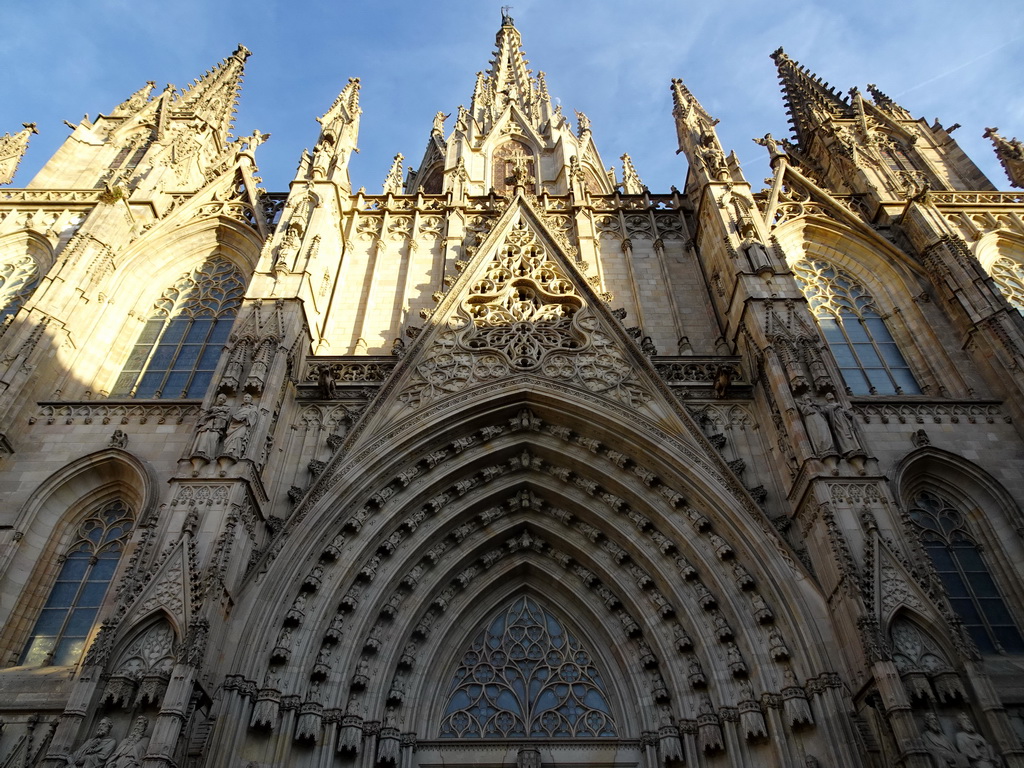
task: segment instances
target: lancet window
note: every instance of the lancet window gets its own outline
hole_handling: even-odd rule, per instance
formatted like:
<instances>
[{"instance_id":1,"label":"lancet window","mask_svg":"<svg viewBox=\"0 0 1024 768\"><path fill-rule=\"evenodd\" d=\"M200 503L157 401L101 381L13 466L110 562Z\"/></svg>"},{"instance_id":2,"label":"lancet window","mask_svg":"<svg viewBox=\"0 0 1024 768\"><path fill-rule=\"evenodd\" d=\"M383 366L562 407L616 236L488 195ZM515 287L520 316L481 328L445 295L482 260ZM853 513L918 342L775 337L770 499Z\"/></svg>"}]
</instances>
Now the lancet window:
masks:
<instances>
[{"instance_id":1,"label":"lancet window","mask_svg":"<svg viewBox=\"0 0 1024 768\"><path fill-rule=\"evenodd\" d=\"M993 279L1001 290L1008 302L1019 311L1024 313L1024 266L1020 262L1010 258L1003 256L996 259L991 266L990 271Z\"/></svg>"},{"instance_id":2,"label":"lancet window","mask_svg":"<svg viewBox=\"0 0 1024 768\"><path fill-rule=\"evenodd\" d=\"M0 327L6 326L16 314L35 289L38 283L38 273L35 260L29 254L23 256L7 259L0 263Z\"/></svg>"},{"instance_id":3,"label":"lancet window","mask_svg":"<svg viewBox=\"0 0 1024 768\"><path fill-rule=\"evenodd\" d=\"M165 397L198 398L203 396L212 379L218 359L242 300L245 288L245 281L240 271L224 259L209 259L177 280L159 299L121 373L114 390L115 395L143 398Z\"/></svg>"},{"instance_id":4,"label":"lancet window","mask_svg":"<svg viewBox=\"0 0 1024 768\"><path fill-rule=\"evenodd\" d=\"M852 395L920 394L920 389L908 365L886 325L870 293L852 275L822 260L812 259L798 262L793 266L794 273L802 288L841 372L845 384Z\"/></svg>"},{"instance_id":5,"label":"lancet window","mask_svg":"<svg viewBox=\"0 0 1024 768\"><path fill-rule=\"evenodd\" d=\"M98 509L80 524L75 539L64 555L60 571L25 647L20 663L24 665L71 665L77 663L96 622L97 615L115 574L124 548L131 534L134 518L132 511L123 501L115 500Z\"/></svg>"},{"instance_id":6,"label":"lancet window","mask_svg":"<svg viewBox=\"0 0 1024 768\"><path fill-rule=\"evenodd\" d=\"M515 600L503 610L478 634L464 654L450 686L441 723L441 738L584 738L616 736L616 729L601 677L588 650L554 615L531 598L523 596Z\"/></svg>"},{"instance_id":7,"label":"lancet window","mask_svg":"<svg viewBox=\"0 0 1024 768\"><path fill-rule=\"evenodd\" d=\"M921 540L945 588L953 608L963 621L973 640L983 653L1024 651L1024 641L997 585L959 507L944 495L931 490L921 490L913 497L910 507L911 518L919 528Z\"/></svg>"}]
</instances>

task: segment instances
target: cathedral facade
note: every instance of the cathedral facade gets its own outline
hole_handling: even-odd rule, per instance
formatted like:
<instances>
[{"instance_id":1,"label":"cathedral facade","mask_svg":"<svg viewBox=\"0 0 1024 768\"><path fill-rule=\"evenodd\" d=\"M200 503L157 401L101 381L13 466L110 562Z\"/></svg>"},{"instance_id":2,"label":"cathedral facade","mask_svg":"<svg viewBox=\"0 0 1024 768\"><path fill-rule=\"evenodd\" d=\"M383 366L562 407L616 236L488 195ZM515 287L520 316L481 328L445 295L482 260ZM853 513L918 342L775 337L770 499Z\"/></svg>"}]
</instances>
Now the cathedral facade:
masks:
<instances>
[{"instance_id":1,"label":"cathedral facade","mask_svg":"<svg viewBox=\"0 0 1024 768\"><path fill-rule=\"evenodd\" d=\"M151 82L96 120L84 119L27 187L0 193L0 767L540 766L1024 766L1024 194L997 191L939 123L927 124L873 86L841 96L780 50L773 53L794 135L762 138L774 175L755 193L696 97L679 79L671 83L678 142L690 169L677 188L652 193L626 155L619 176L605 169L587 116L566 117L524 59L519 29L504 15L489 68L477 77L469 108L437 113L418 167L397 156L380 195L352 189L347 166L358 141L360 81L352 78L319 120L319 137L285 194L260 189L255 156L266 135L230 136L247 50L242 46L189 88L155 91ZM36 126L0 139L0 179L9 182ZM1012 184L1024 186L1022 145L989 131Z\"/></svg>"}]
</instances>

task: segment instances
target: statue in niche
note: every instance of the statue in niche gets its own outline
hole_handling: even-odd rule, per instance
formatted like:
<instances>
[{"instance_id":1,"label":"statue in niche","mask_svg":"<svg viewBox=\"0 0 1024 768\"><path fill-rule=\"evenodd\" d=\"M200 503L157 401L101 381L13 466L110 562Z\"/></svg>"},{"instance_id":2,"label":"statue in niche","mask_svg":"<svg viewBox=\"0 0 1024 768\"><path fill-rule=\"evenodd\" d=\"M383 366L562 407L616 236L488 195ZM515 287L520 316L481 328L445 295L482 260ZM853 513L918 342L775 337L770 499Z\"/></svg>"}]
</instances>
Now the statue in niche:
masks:
<instances>
[{"instance_id":1,"label":"statue in niche","mask_svg":"<svg viewBox=\"0 0 1024 768\"><path fill-rule=\"evenodd\" d=\"M149 739L145 735L148 725L148 718L144 716L138 716L130 732L118 746L106 764L107 768L140 768L147 750Z\"/></svg>"},{"instance_id":2,"label":"statue in niche","mask_svg":"<svg viewBox=\"0 0 1024 768\"><path fill-rule=\"evenodd\" d=\"M814 451L816 455L821 456L834 455L836 451L834 442L828 420L821 407L811 399L809 395L805 394L798 399L797 404Z\"/></svg>"},{"instance_id":3,"label":"statue in niche","mask_svg":"<svg viewBox=\"0 0 1024 768\"><path fill-rule=\"evenodd\" d=\"M764 245L760 242L752 237L747 237L741 242L741 247L747 257L750 266L753 271L759 273L772 270L770 258Z\"/></svg>"},{"instance_id":4,"label":"statue in niche","mask_svg":"<svg viewBox=\"0 0 1024 768\"><path fill-rule=\"evenodd\" d=\"M287 268L298 251L299 247L298 226L289 226L278 249L278 257L275 266L282 268Z\"/></svg>"},{"instance_id":5,"label":"statue in niche","mask_svg":"<svg viewBox=\"0 0 1024 768\"><path fill-rule=\"evenodd\" d=\"M863 454L859 441L856 434L856 429L851 415L836 399L832 392L827 392L826 397L826 402L822 409L834 440L834 444L841 456L847 457L854 455Z\"/></svg>"},{"instance_id":6,"label":"statue in niche","mask_svg":"<svg viewBox=\"0 0 1024 768\"><path fill-rule=\"evenodd\" d=\"M110 719L105 717L99 721L94 736L86 741L72 754L63 757L67 766L74 766L78 768L102 768L116 747L116 740L110 737L112 726Z\"/></svg>"},{"instance_id":7,"label":"statue in niche","mask_svg":"<svg viewBox=\"0 0 1024 768\"><path fill-rule=\"evenodd\" d=\"M246 394L243 398L242 405L237 408L231 415L224 442L224 454L235 459L241 458L244 454L248 441L249 435L257 420L258 414L258 409L253 403L252 395Z\"/></svg>"},{"instance_id":8,"label":"statue in niche","mask_svg":"<svg viewBox=\"0 0 1024 768\"><path fill-rule=\"evenodd\" d=\"M950 741L943 731L936 715L929 712L924 715L924 722L925 730L922 736L922 743L931 757L934 764L937 768L970 768L966 757L959 752Z\"/></svg>"},{"instance_id":9,"label":"statue in niche","mask_svg":"<svg viewBox=\"0 0 1024 768\"><path fill-rule=\"evenodd\" d=\"M217 455L217 449L221 439L225 434L230 418L230 408L227 404L226 395L220 393L217 397L214 405L202 415L199 421L198 430L193 446L192 454L208 459Z\"/></svg>"},{"instance_id":10,"label":"statue in niche","mask_svg":"<svg viewBox=\"0 0 1024 768\"><path fill-rule=\"evenodd\" d=\"M955 741L957 749L966 759L971 768L998 768L1002 767L1002 761L992 746L977 731L969 716L965 713L961 713L957 719L958 730Z\"/></svg>"}]
</instances>

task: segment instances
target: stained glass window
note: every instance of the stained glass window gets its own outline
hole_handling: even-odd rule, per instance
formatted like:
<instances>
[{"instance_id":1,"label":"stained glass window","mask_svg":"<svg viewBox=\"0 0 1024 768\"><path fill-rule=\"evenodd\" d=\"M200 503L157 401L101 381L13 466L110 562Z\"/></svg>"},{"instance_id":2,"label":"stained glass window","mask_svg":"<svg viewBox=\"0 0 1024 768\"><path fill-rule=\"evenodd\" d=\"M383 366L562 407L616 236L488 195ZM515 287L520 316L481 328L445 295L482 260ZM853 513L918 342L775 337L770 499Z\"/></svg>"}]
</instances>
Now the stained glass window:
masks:
<instances>
[{"instance_id":1,"label":"stained glass window","mask_svg":"<svg viewBox=\"0 0 1024 768\"><path fill-rule=\"evenodd\" d=\"M450 687L440 729L442 738L526 738L615 737L616 730L601 677L589 653L555 616L532 599L524 596L517 599L499 614L479 633L463 656Z\"/></svg>"},{"instance_id":2,"label":"stained glass window","mask_svg":"<svg viewBox=\"0 0 1024 768\"><path fill-rule=\"evenodd\" d=\"M866 288L847 273L824 261L814 259L799 262L793 266L794 273L803 290L841 372L845 384L852 395L920 394L920 388Z\"/></svg>"},{"instance_id":3,"label":"stained glass window","mask_svg":"<svg viewBox=\"0 0 1024 768\"><path fill-rule=\"evenodd\" d=\"M1024 644L1019 631L977 545L972 537L959 508L946 498L932 491L920 491L913 499L910 512L912 518L919 527L921 539L945 588L953 608L963 621L973 640L983 653L1024 651Z\"/></svg>"},{"instance_id":4,"label":"stained glass window","mask_svg":"<svg viewBox=\"0 0 1024 768\"><path fill-rule=\"evenodd\" d=\"M226 260L210 259L184 275L166 290L156 305L121 373L113 392L114 396L192 398L204 396L244 294L245 282L241 273Z\"/></svg>"},{"instance_id":5,"label":"stained glass window","mask_svg":"<svg viewBox=\"0 0 1024 768\"><path fill-rule=\"evenodd\" d=\"M33 629L20 661L22 665L71 665L77 663L82 654L118 565L124 547L131 534L134 518L130 509L122 501L114 501L90 516L79 527L76 540L65 554L63 564L44 607Z\"/></svg>"}]
</instances>

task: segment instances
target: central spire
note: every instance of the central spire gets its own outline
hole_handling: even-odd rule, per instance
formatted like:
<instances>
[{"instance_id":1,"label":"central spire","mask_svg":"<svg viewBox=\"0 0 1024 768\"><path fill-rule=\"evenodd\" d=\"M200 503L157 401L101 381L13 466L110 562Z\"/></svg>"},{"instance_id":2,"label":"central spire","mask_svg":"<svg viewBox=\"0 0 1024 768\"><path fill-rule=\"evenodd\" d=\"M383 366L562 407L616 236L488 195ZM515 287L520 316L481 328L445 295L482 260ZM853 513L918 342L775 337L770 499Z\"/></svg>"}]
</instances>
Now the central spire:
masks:
<instances>
[{"instance_id":1,"label":"central spire","mask_svg":"<svg viewBox=\"0 0 1024 768\"><path fill-rule=\"evenodd\" d=\"M428 140L426 152L418 168L409 172L405 186L407 192L420 191L427 194L450 192L459 195L513 194L518 187L529 193L568 194L612 194L615 182L610 172L604 168L594 142L589 119L577 111L579 130L575 133L560 108L554 109L543 72L532 73L522 51L522 37L505 5L496 39L496 49L486 71L477 72L470 108L459 106L457 110L436 112ZM453 116L451 133L445 137L445 119ZM384 186L394 188L393 176Z\"/></svg>"},{"instance_id":2,"label":"central spire","mask_svg":"<svg viewBox=\"0 0 1024 768\"><path fill-rule=\"evenodd\" d=\"M502 10L502 24L496 36L496 50L486 73L478 73L471 106L470 113L486 132L500 116L509 104L515 105L524 117L537 126L549 117L551 112L550 102L543 84L543 73L535 79L521 50L521 36L506 6Z\"/></svg>"}]
</instances>

